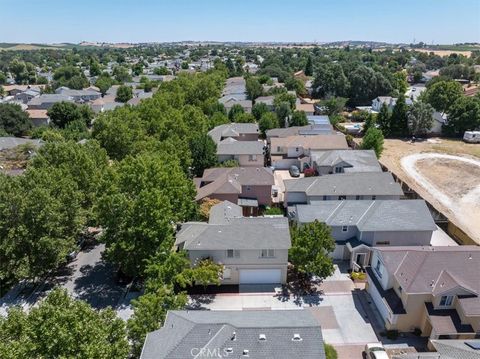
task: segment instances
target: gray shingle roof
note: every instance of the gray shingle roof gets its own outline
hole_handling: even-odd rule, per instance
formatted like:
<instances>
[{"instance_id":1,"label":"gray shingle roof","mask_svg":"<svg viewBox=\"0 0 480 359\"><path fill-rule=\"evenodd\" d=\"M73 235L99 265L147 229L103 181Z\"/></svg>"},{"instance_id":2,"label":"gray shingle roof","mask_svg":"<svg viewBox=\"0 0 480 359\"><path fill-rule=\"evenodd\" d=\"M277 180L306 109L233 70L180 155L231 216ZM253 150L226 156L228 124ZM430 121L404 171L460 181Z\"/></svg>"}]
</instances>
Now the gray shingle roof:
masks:
<instances>
[{"instance_id":1,"label":"gray shingle roof","mask_svg":"<svg viewBox=\"0 0 480 359\"><path fill-rule=\"evenodd\" d=\"M39 96L30 100L27 105L30 106L34 105L32 106L39 105L45 103L55 103L65 101L69 102L73 102L73 98L69 96L58 94L43 94Z\"/></svg>"},{"instance_id":2,"label":"gray shingle roof","mask_svg":"<svg viewBox=\"0 0 480 359\"><path fill-rule=\"evenodd\" d=\"M330 151L313 151L309 154L313 162L315 162L317 166L322 166L333 167L337 164L344 162L349 164L352 167L345 167L344 169L345 173L358 172L382 172L381 167L373 150L332 150Z\"/></svg>"},{"instance_id":3,"label":"gray shingle roof","mask_svg":"<svg viewBox=\"0 0 480 359\"><path fill-rule=\"evenodd\" d=\"M192 356L192 348L216 350L220 350L225 357L238 358L242 357L243 351L248 350L249 358L276 359L298 358L311 359L324 359L325 355L320 325L308 310L280 310L276 311L169 311L163 327L147 335L141 357L143 359L184 359ZM299 334L302 340L298 341L292 341L294 334ZM264 333L266 340L259 340L259 335ZM224 352L228 347L231 351L228 355Z\"/></svg>"},{"instance_id":4,"label":"gray shingle roof","mask_svg":"<svg viewBox=\"0 0 480 359\"><path fill-rule=\"evenodd\" d=\"M224 223L219 223L188 222L183 224L181 230L177 233L175 245L179 245L183 243L183 248L187 250L219 250L234 249L243 250L268 248L279 249L289 249L291 246L291 242L287 217L281 217L269 218L265 217L245 218L233 218Z\"/></svg>"},{"instance_id":5,"label":"gray shingle roof","mask_svg":"<svg viewBox=\"0 0 480 359\"><path fill-rule=\"evenodd\" d=\"M26 143L31 144L37 147L43 145L44 141L37 139L27 139L15 137L0 137L0 150L11 149L21 145L28 144Z\"/></svg>"},{"instance_id":6,"label":"gray shingle roof","mask_svg":"<svg viewBox=\"0 0 480 359\"><path fill-rule=\"evenodd\" d=\"M229 201L224 201L211 207L209 214L209 224L226 224L230 219L242 217L242 208L236 204Z\"/></svg>"},{"instance_id":7,"label":"gray shingle roof","mask_svg":"<svg viewBox=\"0 0 480 359\"><path fill-rule=\"evenodd\" d=\"M217 146L217 154L220 155L263 155L264 151L264 145L263 141L237 141L232 138L228 138L220 142Z\"/></svg>"},{"instance_id":8,"label":"gray shingle roof","mask_svg":"<svg viewBox=\"0 0 480 359\"><path fill-rule=\"evenodd\" d=\"M368 173L335 174L316 177L310 177L284 181L286 192L304 192L309 196L336 195L393 195L402 196L403 192L399 184L395 182L391 174L387 172L366 172Z\"/></svg>"},{"instance_id":9,"label":"gray shingle roof","mask_svg":"<svg viewBox=\"0 0 480 359\"><path fill-rule=\"evenodd\" d=\"M296 205L294 210L300 223L306 223L318 220L332 226L355 225L361 231L432 231L436 230L436 226L428 208L423 200L381 200L377 201L365 200L345 200L343 201L319 201L311 205Z\"/></svg>"},{"instance_id":10,"label":"gray shingle roof","mask_svg":"<svg viewBox=\"0 0 480 359\"><path fill-rule=\"evenodd\" d=\"M259 128L257 124L251 123L232 123L230 124L226 124L220 125L212 129L208 133L217 145L223 138L228 137L236 137L242 134L259 134Z\"/></svg>"}]
</instances>

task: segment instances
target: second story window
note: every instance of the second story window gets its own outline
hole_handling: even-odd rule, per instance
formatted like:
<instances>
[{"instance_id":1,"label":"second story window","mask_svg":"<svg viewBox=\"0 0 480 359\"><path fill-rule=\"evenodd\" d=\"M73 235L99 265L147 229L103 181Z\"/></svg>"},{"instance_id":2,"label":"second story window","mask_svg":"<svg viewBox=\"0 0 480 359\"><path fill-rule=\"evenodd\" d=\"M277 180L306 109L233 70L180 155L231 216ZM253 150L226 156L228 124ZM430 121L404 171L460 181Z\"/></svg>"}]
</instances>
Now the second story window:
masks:
<instances>
[{"instance_id":1,"label":"second story window","mask_svg":"<svg viewBox=\"0 0 480 359\"><path fill-rule=\"evenodd\" d=\"M347 232L348 230L348 226L342 226L342 232Z\"/></svg>"},{"instance_id":2,"label":"second story window","mask_svg":"<svg viewBox=\"0 0 480 359\"><path fill-rule=\"evenodd\" d=\"M448 307L452 305L453 300L453 296L442 296L440 300L440 306L444 307Z\"/></svg>"},{"instance_id":3,"label":"second story window","mask_svg":"<svg viewBox=\"0 0 480 359\"><path fill-rule=\"evenodd\" d=\"M227 249L227 258L239 258L240 256L240 251L238 250L229 249L228 251Z\"/></svg>"},{"instance_id":4,"label":"second story window","mask_svg":"<svg viewBox=\"0 0 480 359\"><path fill-rule=\"evenodd\" d=\"M273 258L274 256L274 250L272 249L262 249L261 252L261 257L264 258Z\"/></svg>"},{"instance_id":5,"label":"second story window","mask_svg":"<svg viewBox=\"0 0 480 359\"><path fill-rule=\"evenodd\" d=\"M255 155L249 155L249 161L256 161L257 160L257 156Z\"/></svg>"}]
</instances>

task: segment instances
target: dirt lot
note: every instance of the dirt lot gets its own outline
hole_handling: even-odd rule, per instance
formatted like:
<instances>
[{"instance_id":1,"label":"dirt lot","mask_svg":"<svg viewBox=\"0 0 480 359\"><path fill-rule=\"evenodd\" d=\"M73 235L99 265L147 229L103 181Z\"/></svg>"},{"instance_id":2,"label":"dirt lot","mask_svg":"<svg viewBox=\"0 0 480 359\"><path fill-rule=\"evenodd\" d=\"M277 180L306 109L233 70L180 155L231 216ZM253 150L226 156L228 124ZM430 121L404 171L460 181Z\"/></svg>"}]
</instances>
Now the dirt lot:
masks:
<instances>
[{"instance_id":1,"label":"dirt lot","mask_svg":"<svg viewBox=\"0 0 480 359\"><path fill-rule=\"evenodd\" d=\"M480 145L468 144L458 141L434 138L423 142L412 143L400 140L385 140L384 150L380 162L393 172L402 180L445 215L472 238L480 244Z\"/></svg>"}]
</instances>

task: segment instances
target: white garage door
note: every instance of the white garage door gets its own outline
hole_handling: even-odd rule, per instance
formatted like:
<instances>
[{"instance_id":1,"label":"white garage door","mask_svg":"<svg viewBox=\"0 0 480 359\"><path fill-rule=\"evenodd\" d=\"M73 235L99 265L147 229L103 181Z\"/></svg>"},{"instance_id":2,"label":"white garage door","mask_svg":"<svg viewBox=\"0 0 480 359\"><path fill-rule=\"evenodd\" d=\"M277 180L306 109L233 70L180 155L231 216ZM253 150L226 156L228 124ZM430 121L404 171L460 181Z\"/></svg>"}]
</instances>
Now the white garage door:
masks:
<instances>
[{"instance_id":1,"label":"white garage door","mask_svg":"<svg viewBox=\"0 0 480 359\"><path fill-rule=\"evenodd\" d=\"M259 269L253 270L240 270L240 277L239 284L253 284L274 283L281 283L281 269Z\"/></svg>"}]
</instances>

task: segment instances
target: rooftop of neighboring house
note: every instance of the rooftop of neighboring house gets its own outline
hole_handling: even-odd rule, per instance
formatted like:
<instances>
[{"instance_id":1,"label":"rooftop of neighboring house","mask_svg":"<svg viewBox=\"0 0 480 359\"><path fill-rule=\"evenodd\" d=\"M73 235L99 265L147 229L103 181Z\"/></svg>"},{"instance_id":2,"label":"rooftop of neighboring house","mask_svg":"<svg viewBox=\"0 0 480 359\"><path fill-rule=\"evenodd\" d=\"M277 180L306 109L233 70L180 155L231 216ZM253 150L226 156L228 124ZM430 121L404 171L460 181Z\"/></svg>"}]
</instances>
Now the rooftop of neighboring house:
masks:
<instances>
[{"instance_id":1,"label":"rooftop of neighboring house","mask_svg":"<svg viewBox=\"0 0 480 359\"><path fill-rule=\"evenodd\" d=\"M225 124L217 126L208 132L209 136L214 140L214 142L218 144L223 138L232 137L238 137L244 134L259 134L259 129L258 124L252 123L228 123L230 124Z\"/></svg>"},{"instance_id":2,"label":"rooftop of neighboring house","mask_svg":"<svg viewBox=\"0 0 480 359\"><path fill-rule=\"evenodd\" d=\"M9 92L13 90L26 91L30 89L34 90L39 91L45 87L45 85L22 85L14 84L12 85L2 85L5 92L9 93Z\"/></svg>"},{"instance_id":3,"label":"rooftop of neighboring house","mask_svg":"<svg viewBox=\"0 0 480 359\"><path fill-rule=\"evenodd\" d=\"M349 196L358 195L389 195L402 196L403 192L400 185L394 179L390 173L386 172L367 172L363 173L351 173L335 174L317 177L310 177L284 181L286 192L304 192L310 196L337 195L345 195Z\"/></svg>"},{"instance_id":4,"label":"rooftop of neighboring house","mask_svg":"<svg viewBox=\"0 0 480 359\"><path fill-rule=\"evenodd\" d=\"M467 316L480 316L480 281L478 277L480 270L480 247L467 245L462 246L426 247L383 247L374 249L379 253L388 272L393 275L401 286L403 291L409 294L423 294L428 293L437 296L457 290L465 295L458 296L458 302Z\"/></svg>"},{"instance_id":5,"label":"rooftop of neighboring house","mask_svg":"<svg viewBox=\"0 0 480 359\"><path fill-rule=\"evenodd\" d=\"M307 135L330 134L336 134L332 126L329 122L328 124L323 124L300 126L296 126L284 128L277 128L266 131L267 138L280 137L285 137L297 135Z\"/></svg>"},{"instance_id":6,"label":"rooftop of neighboring house","mask_svg":"<svg viewBox=\"0 0 480 359\"><path fill-rule=\"evenodd\" d=\"M221 194L232 193L236 193L240 194L242 191L242 186L270 186L274 184L274 178L272 170L270 168L262 167L237 167L235 168L211 168L204 171L203 176L200 180L200 182L209 182L209 183L198 189L196 199L198 200L207 197L214 193Z\"/></svg>"},{"instance_id":7,"label":"rooftop of neighboring house","mask_svg":"<svg viewBox=\"0 0 480 359\"><path fill-rule=\"evenodd\" d=\"M27 139L15 137L0 137L0 150L11 149L12 149L18 146L26 144L32 144L37 147L41 146L44 142L42 140L36 139Z\"/></svg>"},{"instance_id":8,"label":"rooftop of neighboring house","mask_svg":"<svg viewBox=\"0 0 480 359\"><path fill-rule=\"evenodd\" d=\"M323 134L321 135L297 135L285 137L274 137L270 139L272 152L278 152L276 148L294 148L299 147L312 150L321 150L344 149L349 149L345 136L334 134Z\"/></svg>"},{"instance_id":9,"label":"rooftop of neighboring house","mask_svg":"<svg viewBox=\"0 0 480 359\"><path fill-rule=\"evenodd\" d=\"M297 104L296 105L296 110L299 111L303 111L308 113L313 112L315 111L314 106L314 104L303 103L299 103Z\"/></svg>"},{"instance_id":10,"label":"rooftop of neighboring house","mask_svg":"<svg viewBox=\"0 0 480 359\"><path fill-rule=\"evenodd\" d=\"M224 96L219 99L219 102L226 106L227 105L231 105L238 104L243 107L247 108L252 107L252 101L247 99L247 96L243 94L229 94Z\"/></svg>"},{"instance_id":11,"label":"rooftop of neighboring house","mask_svg":"<svg viewBox=\"0 0 480 359\"><path fill-rule=\"evenodd\" d=\"M240 218L243 216L242 207L229 201L223 201L211 207L209 214L209 224L226 224L230 219L235 218Z\"/></svg>"},{"instance_id":12,"label":"rooftop of neighboring house","mask_svg":"<svg viewBox=\"0 0 480 359\"><path fill-rule=\"evenodd\" d=\"M65 101L69 102L73 102L73 98L70 96L59 94L43 94L30 100L27 105L30 106L35 105L39 105L43 103L53 103Z\"/></svg>"},{"instance_id":13,"label":"rooftop of neighboring house","mask_svg":"<svg viewBox=\"0 0 480 359\"><path fill-rule=\"evenodd\" d=\"M330 121L328 116L324 115L310 115L306 117L308 118L307 119L310 124L315 125L330 124Z\"/></svg>"},{"instance_id":14,"label":"rooftop of neighboring house","mask_svg":"<svg viewBox=\"0 0 480 359\"><path fill-rule=\"evenodd\" d=\"M204 351L217 349L226 357L238 358L242 357L288 359L292 358L315 359L325 359L323 339L320 325L308 309L296 310L216 311L168 311L163 328L147 334L142 352L141 359L186 358L197 354L203 349ZM197 350L192 353L192 347Z\"/></svg>"},{"instance_id":15,"label":"rooftop of neighboring house","mask_svg":"<svg viewBox=\"0 0 480 359\"><path fill-rule=\"evenodd\" d=\"M31 119L48 119L47 110L37 109L39 110L33 109L27 109L26 111Z\"/></svg>"},{"instance_id":16,"label":"rooftop of neighboring house","mask_svg":"<svg viewBox=\"0 0 480 359\"><path fill-rule=\"evenodd\" d=\"M67 87L60 87L55 90L55 93L58 94L75 97L82 96L101 96L101 92L91 89L83 89L81 90L71 89Z\"/></svg>"},{"instance_id":17,"label":"rooftop of neighboring house","mask_svg":"<svg viewBox=\"0 0 480 359\"><path fill-rule=\"evenodd\" d=\"M311 151L310 156L315 164L320 167L323 166L334 167L340 163L344 168L344 173L353 172L382 172L381 167L373 150L332 150L330 151Z\"/></svg>"},{"instance_id":18,"label":"rooftop of neighboring house","mask_svg":"<svg viewBox=\"0 0 480 359\"><path fill-rule=\"evenodd\" d=\"M356 226L358 230L363 232L374 231L432 231L436 230L436 225L424 200L380 200L376 201L368 200L344 200L342 201L319 201L314 204L308 205L299 205L289 208L289 212L297 218L300 223L308 223L317 220L331 226Z\"/></svg>"},{"instance_id":19,"label":"rooftop of neighboring house","mask_svg":"<svg viewBox=\"0 0 480 359\"><path fill-rule=\"evenodd\" d=\"M187 250L224 250L231 249L242 250L263 249L267 248L278 249L290 249L291 242L287 217L238 217L235 210L229 211L223 211L223 219L221 218L222 210L214 210L214 216L210 218L209 223L201 222L187 222L182 225L180 231L177 232L175 244Z\"/></svg>"},{"instance_id":20,"label":"rooftop of neighboring house","mask_svg":"<svg viewBox=\"0 0 480 359\"><path fill-rule=\"evenodd\" d=\"M217 146L217 154L220 155L264 155L264 145L263 141L238 141L232 138L228 138L221 141Z\"/></svg>"}]
</instances>

